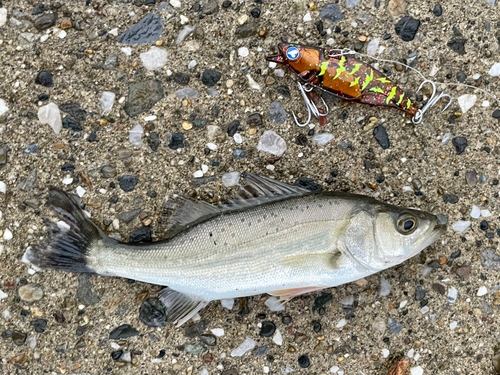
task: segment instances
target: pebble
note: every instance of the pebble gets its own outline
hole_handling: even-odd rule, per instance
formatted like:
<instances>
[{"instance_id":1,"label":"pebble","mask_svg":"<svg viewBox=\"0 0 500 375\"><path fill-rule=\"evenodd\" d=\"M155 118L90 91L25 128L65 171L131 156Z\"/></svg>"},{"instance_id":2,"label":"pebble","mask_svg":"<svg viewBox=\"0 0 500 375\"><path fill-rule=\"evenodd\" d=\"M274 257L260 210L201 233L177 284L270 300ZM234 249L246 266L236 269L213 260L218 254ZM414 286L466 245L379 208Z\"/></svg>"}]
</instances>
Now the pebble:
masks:
<instances>
[{"instance_id":1,"label":"pebble","mask_svg":"<svg viewBox=\"0 0 500 375\"><path fill-rule=\"evenodd\" d=\"M420 301L424 299L426 294L426 292L420 285L416 287L415 294L415 299L416 301Z\"/></svg>"},{"instance_id":2,"label":"pebble","mask_svg":"<svg viewBox=\"0 0 500 375\"><path fill-rule=\"evenodd\" d=\"M334 138L333 134L329 133L316 133L312 138L312 140L320 145L324 145L332 141Z\"/></svg>"},{"instance_id":3,"label":"pebble","mask_svg":"<svg viewBox=\"0 0 500 375\"><path fill-rule=\"evenodd\" d=\"M236 28L235 33L236 38L241 39L247 38L254 35L259 31L260 25L256 22L248 22L246 23L241 25Z\"/></svg>"},{"instance_id":4,"label":"pebble","mask_svg":"<svg viewBox=\"0 0 500 375\"><path fill-rule=\"evenodd\" d=\"M276 312L285 310L285 307L281 300L275 297L270 297L265 301L265 305L270 309L270 311Z\"/></svg>"},{"instance_id":5,"label":"pebble","mask_svg":"<svg viewBox=\"0 0 500 375\"><path fill-rule=\"evenodd\" d=\"M16 330L17 331L13 331L11 338L15 345L20 346L24 344L26 340L27 336L28 335L24 333Z\"/></svg>"},{"instance_id":6,"label":"pebble","mask_svg":"<svg viewBox=\"0 0 500 375\"><path fill-rule=\"evenodd\" d=\"M283 340L281 332L278 330L276 330L276 331L272 339L272 340L276 345L281 346L283 344Z\"/></svg>"},{"instance_id":7,"label":"pebble","mask_svg":"<svg viewBox=\"0 0 500 375\"><path fill-rule=\"evenodd\" d=\"M415 19L410 16L405 16L396 24L395 29L396 34L404 41L407 42L412 41L415 37L415 36L418 31L420 24L420 20Z\"/></svg>"},{"instance_id":8,"label":"pebble","mask_svg":"<svg viewBox=\"0 0 500 375\"><path fill-rule=\"evenodd\" d=\"M164 90L159 80L150 80L141 82L130 84L127 100L124 107L126 112L130 117L134 117L150 109L160 100L164 97Z\"/></svg>"},{"instance_id":9,"label":"pebble","mask_svg":"<svg viewBox=\"0 0 500 375\"><path fill-rule=\"evenodd\" d=\"M323 19L327 19L328 20L334 24L338 22L343 19L344 19L344 16L338 4L336 3L330 3L324 6L323 6L320 12L319 17Z\"/></svg>"},{"instance_id":10,"label":"pebble","mask_svg":"<svg viewBox=\"0 0 500 375\"><path fill-rule=\"evenodd\" d=\"M249 87L254 90L261 90L261 88L259 84L254 80L250 74L246 74L246 77L248 81Z\"/></svg>"},{"instance_id":11,"label":"pebble","mask_svg":"<svg viewBox=\"0 0 500 375\"><path fill-rule=\"evenodd\" d=\"M373 129L373 133L374 137L382 148L387 149L391 147L387 132L384 126L382 125L378 125Z\"/></svg>"},{"instance_id":12,"label":"pebble","mask_svg":"<svg viewBox=\"0 0 500 375\"><path fill-rule=\"evenodd\" d=\"M232 298L228 299L224 299L220 300L221 304L221 306L229 310L232 310L234 306L235 300Z\"/></svg>"},{"instance_id":13,"label":"pebble","mask_svg":"<svg viewBox=\"0 0 500 375\"><path fill-rule=\"evenodd\" d=\"M308 368L310 365L310 360L308 356L309 355L303 354L305 355L301 355L298 359L298 363L300 367L304 368Z\"/></svg>"},{"instance_id":14,"label":"pebble","mask_svg":"<svg viewBox=\"0 0 500 375\"><path fill-rule=\"evenodd\" d=\"M103 178L114 178L117 174L117 173L116 169L110 166L104 166L103 168L102 166L101 173Z\"/></svg>"},{"instance_id":15,"label":"pebble","mask_svg":"<svg viewBox=\"0 0 500 375\"><path fill-rule=\"evenodd\" d=\"M492 114L492 117L496 119L500 119L500 110L499 109L495 110ZM1 103L1 99L0 101L0 117L2 114L2 110L1 108L2 104Z\"/></svg>"},{"instance_id":16,"label":"pebble","mask_svg":"<svg viewBox=\"0 0 500 375\"><path fill-rule=\"evenodd\" d=\"M42 289L39 285L33 284L28 284L20 287L18 291L19 297L20 297L22 301L29 302L34 302L40 300L44 295L44 293Z\"/></svg>"},{"instance_id":17,"label":"pebble","mask_svg":"<svg viewBox=\"0 0 500 375\"><path fill-rule=\"evenodd\" d=\"M465 48L465 44L467 40L463 38L454 38L447 43L447 46L453 51L460 55L465 55L466 51Z\"/></svg>"},{"instance_id":18,"label":"pebble","mask_svg":"<svg viewBox=\"0 0 500 375\"><path fill-rule=\"evenodd\" d=\"M452 144L454 145L456 152L457 156L458 155L462 154L465 150L468 144L467 139L463 137L456 137L452 139Z\"/></svg>"},{"instance_id":19,"label":"pebble","mask_svg":"<svg viewBox=\"0 0 500 375\"><path fill-rule=\"evenodd\" d=\"M458 298L458 290L454 287L450 287L448 290L447 297L447 301L452 304L455 303Z\"/></svg>"},{"instance_id":20,"label":"pebble","mask_svg":"<svg viewBox=\"0 0 500 375\"><path fill-rule=\"evenodd\" d=\"M6 24L7 20L7 18L8 12L6 8L0 8L0 27L4 26Z\"/></svg>"},{"instance_id":21,"label":"pebble","mask_svg":"<svg viewBox=\"0 0 500 375\"><path fill-rule=\"evenodd\" d=\"M8 295L4 292L1 290L0 291L0 301L8 297Z\"/></svg>"},{"instance_id":22,"label":"pebble","mask_svg":"<svg viewBox=\"0 0 500 375\"><path fill-rule=\"evenodd\" d=\"M214 86L220 79L222 75L221 73L215 70L211 69L207 69L203 72L202 77L202 83L210 87Z\"/></svg>"},{"instance_id":23,"label":"pebble","mask_svg":"<svg viewBox=\"0 0 500 375\"><path fill-rule=\"evenodd\" d=\"M68 129L70 129L78 132L83 130L82 126L77 121L70 117L69 116L65 116L62 121L62 124L63 128Z\"/></svg>"},{"instance_id":24,"label":"pebble","mask_svg":"<svg viewBox=\"0 0 500 375\"><path fill-rule=\"evenodd\" d=\"M231 351L231 356L234 357L240 357L250 350L252 350L256 345L255 341L249 337L247 336L243 342L236 348Z\"/></svg>"},{"instance_id":25,"label":"pebble","mask_svg":"<svg viewBox=\"0 0 500 375\"><path fill-rule=\"evenodd\" d=\"M125 192L129 192L133 191L138 182L138 177L134 175L124 175L120 177L119 178L119 185L121 189Z\"/></svg>"},{"instance_id":26,"label":"pebble","mask_svg":"<svg viewBox=\"0 0 500 375\"><path fill-rule=\"evenodd\" d=\"M140 58L145 68L149 70L154 70L162 68L166 64L168 59L168 55L167 51L163 48L155 47L157 46L152 46L148 51L140 54Z\"/></svg>"},{"instance_id":27,"label":"pebble","mask_svg":"<svg viewBox=\"0 0 500 375\"><path fill-rule=\"evenodd\" d=\"M304 15L303 20L303 22L308 22L312 21L312 18L310 12L308 12Z\"/></svg>"},{"instance_id":28,"label":"pebble","mask_svg":"<svg viewBox=\"0 0 500 375\"><path fill-rule=\"evenodd\" d=\"M442 15L443 11L442 7L439 3L435 5L432 12L434 16L439 17Z\"/></svg>"},{"instance_id":29,"label":"pebble","mask_svg":"<svg viewBox=\"0 0 500 375\"><path fill-rule=\"evenodd\" d=\"M262 324L259 334L260 336L264 337L268 337L272 336L275 332L276 331L276 327L274 323L270 321L263 321Z\"/></svg>"},{"instance_id":30,"label":"pebble","mask_svg":"<svg viewBox=\"0 0 500 375\"><path fill-rule=\"evenodd\" d=\"M174 81L180 85L185 86L189 84L190 80L190 75L182 72L177 72L172 78Z\"/></svg>"},{"instance_id":31,"label":"pebble","mask_svg":"<svg viewBox=\"0 0 500 375\"><path fill-rule=\"evenodd\" d=\"M247 57L249 55L249 51L247 47L240 47L238 50L238 55L241 57Z\"/></svg>"},{"instance_id":32,"label":"pebble","mask_svg":"<svg viewBox=\"0 0 500 375\"><path fill-rule=\"evenodd\" d=\"M477 172L474 170L470 171L468 171L465 173L465 177L468 184L468 185L473 186L477 184Z\"/></svg>"},{"instance_id":33,"label":"pebble","mask_svg":"<svg viewBox=\"0 0 500 375\"><path fill-rule=\"evenodd\" d=\"M262 116L258 113L253 113L247 117L247 119L246 123L249 127L254 128L263 126L263 121Z\"/></svg>"},{"instance_id":34,"label":"pebble","mask_svg":"<svg viewBox=\"0 0 500 375\"><path fill-rule=\"evenodd\" d=\"M264 151L270 153L274 155L281 156L285 152L287 148L285 140L281 137L275 132L271 130L266 130L260 138L257 146L258 150Z\"/></svg>"},{"instance_id":35,"label":"pebble","mask_svg":"<svg viewBox=\"0 0 500 375\"><path fill-rule=\"evenodd\" d=\"M229 172L222 175L222 182L223 186L228 187L237 186L239 182L240 174L239 172Z\"/></svg>"},{"instance_id":36,"label":"pebble","mask_svg":"<svg viewBox=\"0 0 500 375\"><path fill-rule=\"evenodd\" d=\"M84 305L89 306L97 304L101 300L100 296L96 293L92 291L92 285L90 281L90 274L78 274L78 284L76 294L77 299L83 303Z\"/></svg>"},{"instance_id":37,"label":"pebble","mask_svg":"<svg viewBox=\"0 0 500 375\"><path fill-rule=\"evenodd\" d=\"M215 329L211 329L211 331L215 336L220 337L224 336L224 329L220 328L213 328Z\"/></svg>"},{"instance_id":38,"label":"pebble","mask_svg":"<svg viewBox=\"0 0 500 375\"><path fill-rule=\"evenodd\" d=\"M345 326L347 322L346 319L342 319L337 323L336 327L339 328L341 328Z\"/></svg>"},{"instance_id":39,"label":"pebble","mask_svg":"<svg viewBox=\"0 0 500 375\"><path fill-rule=\"evenodd\" d=\"M6 103L5 100L1 99L0 100L0 117L1 117L9 111L9 108Z\"/></svg>"},{"instance_id":40,"label":"pebble","mask_svg":"<svg viewBox=\"0 0 500 375\"><path fill-rule=\"evenodd\" d=\"M48 13L41 16L34 21L34 25L37 30L45 30L55 25L57 18L57 14L53 13Z\"/></svg>"},{"instance_id":41,"label":"pebble","mask_svg":"<svg viewBox=\"0 0 500 375\"><path fill-rule=\"evenodd\" d=\"M417 366L410 369L410 375L423 375L424 373L424 371L422 367L421 366Z\"/></svg>"},{"instance_id":42,"label":"pebble","mask_svg":"<svg viewBox=\"0 0 500 375\"><path fill-rule=\"evenodd\" d=\"M155 132L151 132L148 139L148 144L151 149L155 152L159 149L158 148L161 144L161 142L159 134Z\"/></svg>"},{"instance_id":43,"label":"pebble","mask_svg":"<svg viewBox=\"0 0 500 375\"><path fill-rule=\"evenodd\" d=\"M470 227L471 223L470 221L458 221L452 225L452 229L457 232L462 233L467 229Z\"/></svg>"},{"instance_id":44,"label":"pebble","mask_svg":"<svg viewBox=\"0 0 500 375\"><path fill-rule=\"evenodd\" d=\"M115 99L115 93L108 91L103 91L101 95L100 101L101 107L104 111L111 111L113 107Z\"/></svg>"},{"instance_id":45,"label":"pebble","mask_svg":"<svg viewBox=\"0 0 500 375\"><path fill-rule=\"evenodd\" d=\"M367 48L367 54L371 56L375 55L376 52L379 46L380 40L380 38L374 38L368 43Z\"/></svg>"},{"instance_id":46,"label":"pebble","mask_svg":"<svg viewBox=\"0 0 500 375\"><path fill-rule=\"evenodd\" d=\"M276 101L271 102L270 109L270 114L269 121L278 124L283 124L288 118L288 116L282 105L280 101L276 100Z\"/></svg>"},{"instance_id":47,"label":"pebble","mask_svg":"<svg viewBox=\"0 0 500 375\"><path fill-rule=\"evenodd\" d=\"M242 136L238 133L235 133L233 137L233 138L235 142L235 143L240 144L243 142Z\"/></svg>"},{"instance_id":48,"label":"pebble","mask_svg":"<svg viewBox=\"0 0 500 375\"><path fill-rule=\"evenodd\" d=\"M195 26L187 25L186 25L179 33L175 41L176 44L178 45L182 43L188 35L189 36L196 28Z\"/></svg>"},{"instance_id":49,"label":"pebble","mask_svg":"<svg viewBox=\"0 0 500 375\"><path fill-rule=\"evenodd\" d=\"M185 351L190 354L197 355L201 354L207 351L207 350L203 345L199 344L189 344L185 345Z\"/></svg>"},{"instance_id":50,"label":"pebble","mask_svg":"<svg viewBox=\"0 0 500 375\"><path fill-rule=\"evenodd\" d=\"M50 103L46 105L39 108L38 113L38 117L39 121L43 124L47 124L51 126L55 134L59 134L62 128L62 121L59 108L55 103Z\"/></svg>"},{"instance_id":51,"label":"pebble","mask_svg":"<svg viewBox=\"0 0 500 375\"><path fill-rule=\"evenodd\" d=\"M199 93L196 89L188 88L184 88L175 91L175 95L180 99L191 99L196 98L199 94Z\"/></svg>"},{"instance_id":52,"label":"pebble","mask_svg":"<svg viewBox=\"0 0 500 375\"><path fill-rule=\"evenodd\" d=\"M3 235L3 239L7 241L11 240L13 237L13 235L11 231L7 228L6 230L5 228Z\"/></svg>"},{"instance_id":53,"label":"pebble","mask_svg":"<svg viewBox=\"0 0 500 375\"><path fill-rule=\"evenodd\" d=\"M38 74L35 80L35 83L41 85L45 87L53 87L53 74L49 71L45 70L41 70Z\"/></svg>"},{"instance_id":54,"label":"pebble","mask_svg":"<svg viewBox=\"0 0 500 375\"><path fill-rule=\"evenodd\" d=\"M457 98L457 100L461 109L462 113L466 113L469 109L473 107L477 100L477 96L472 94L466 94L461 96Z\"/></svg>"},{"instance_id":55,"label":"pebble","mask_svg":"<svg viewBox=\"0 0 500 375\"><path fill-rule=\"evenodd\" d=\"M32 320L31 325L36 333L42 333L45 331L47 324L47 320L45 319L37 319L33 321Z\"/></svg>"},{"instance_id":56,"label":"pebble","mask_svg":"<svg viewBox=\"0 0 500 375\"><path fill-rule=\"evenodd\" d=\"M128 45L141 44L150 44L155 43L163 32L163 24L162 20L160 16L154 13L150 13L139 21L139 22L128 29L119 36L117 40L119 43Z\"/></svg>"},{"instance_id":57,"label":"pebble","mask_svg":"<svg viewBox=\"0 0 500 375\"><path fill-rule=\"evenodd\" d=\"M480 208L475 205L473 205L470 215L472 218L477 219L480 217L481 213L481 212Z\"/></svg>"},{"instance_id":58,"label":"pebble","mask_svg":"<svg viewBox=\"0 0 500 375\"><path fill-rule=\"evenodd\" d=\"M215 336L211 334L203 334L201 335L200 336L200 341L204 344L209 346L213 346L216 345L216 341L217 341Z\"/></svg>"},{"instance_id":59,"label":"pebble","mask_svg":"<svg viewBox=\"0 0 500 375\"><path fill-rule=\"evenodd\" d=\"M161 301L157 298L153 297L148 298L144 299L139 310L139 319L146 325L152 327L161 327L166 325L168 315L165 307Z\"/></svg>"},{"instance_id":60,"label":"pebble","mask_svg":"<svg viewBox=\"0 0 500 375\"><path fill-rule=\"evenodd\" d=\"M129 142L134 145L139 147L142 146L142 136L144 131L143 127L139 124L136 124L129 132Z\"/></svg>"},{"instance_id":61,"label":"pebble","mask_svg":"<svg viewBox=\"0 0 500 375\"><path fill-rule=\"evenodd\" d=\"M389 281L382 277L381 280L381 284L380 295L381 297L389 295L392 287Z\"/></svg>"},{"instance_id":62,"label":"pebble","mask_svg":"<svg viewBox=\"0 0 500 375\"><path fill-rule=\"evenodd\" d=\"M484 286L482 286L478 289L477 296L482 296L486 295L488 291L486 287Z\"/></svg>"},{"instance_id":63,"label":"pebble","mask_svg":"<svg viewBox=\"0 0 500 375\"><path fill-rule=\"evenodd\" d=\"M180 148L184 148L184 134L180 133L173 133L172 136L170 143L168 145L169 148L173 150L176 150Z\"/></svg>"},{"instance_id":64,"label":"pebble","mask_svg":"<svg viewBox=\"0 0 500 375\"><path fill-rule=\"evenodd\" d=\"M112 340L116 340L125 339L131 337L138 336L140 332L128 324L123 324L112 330L109 335L109 339Z\"/></svg>"},{"instance_id":65,"label":"pebble","mask_svg":"<svg viewBox=\"0 0 500 375\"><path fill-rule=\"evenodd\" d=\"M389 317L388 320L388 328L391 333L395 335L399 333L404 327L404 325L396 320Z\"/></svg>"},{"instance_id":66,"label":"pebble","mask_svg":"<svg viewBox=\"0 0 500 375\"><path fill-rule=\"evenodd\" d=\"M495 63L490 69L488 73L489 75L493 77L497 77L500 76L500 63Z\"/></svg>"}]
</instances>

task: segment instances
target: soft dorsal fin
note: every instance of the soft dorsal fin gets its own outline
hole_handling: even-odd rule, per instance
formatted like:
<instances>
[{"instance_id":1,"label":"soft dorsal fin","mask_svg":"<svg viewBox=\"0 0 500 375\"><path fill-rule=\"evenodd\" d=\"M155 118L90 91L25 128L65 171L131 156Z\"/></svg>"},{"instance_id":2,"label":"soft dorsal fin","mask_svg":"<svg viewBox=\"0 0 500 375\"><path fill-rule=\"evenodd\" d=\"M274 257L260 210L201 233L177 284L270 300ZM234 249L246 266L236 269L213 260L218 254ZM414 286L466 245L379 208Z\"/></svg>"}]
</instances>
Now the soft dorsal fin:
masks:
<instances>
[{"instance_id":1,"label":"soft dorsal fin","mask_svg":"<svg viewBox=\"0 0 500 375\"><path fill-rule=\"evenodd\" d=\"M315 193L311 191L301 187L291 185L247 172L243 172L241 176L245 179L246 183L240 187L240 189L235 198L228 200L223 204L215 205L205 202L183 197L177 197L172 200L167 208L173 211L167 227L166 238L171 238L182 231L216 216L229 212L261 205Z\"/></svg>"}]
</instances>

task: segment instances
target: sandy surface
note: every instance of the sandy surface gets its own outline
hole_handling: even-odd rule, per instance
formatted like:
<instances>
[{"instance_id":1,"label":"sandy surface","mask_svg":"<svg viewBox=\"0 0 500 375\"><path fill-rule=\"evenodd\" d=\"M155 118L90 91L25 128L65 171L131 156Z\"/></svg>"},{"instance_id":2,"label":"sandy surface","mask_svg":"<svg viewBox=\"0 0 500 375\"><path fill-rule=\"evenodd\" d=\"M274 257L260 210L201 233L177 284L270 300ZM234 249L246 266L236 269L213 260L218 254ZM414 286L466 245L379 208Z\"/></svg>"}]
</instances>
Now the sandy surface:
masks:
<instances>
[{"instance_id":1,"label":"sandy surface","mask_svg":"<svg viewBox=\"0 0 500 375\"><path fill-rule=\"evenodd\" d=\"M140 6L122 1L67 1L62 9L53 1L43 14L31 15L36 1L2 1L8 18L0 30L0 97L10 109L0 117L0 145L10 149L0 175L6 191L0 194L0 332L0 372L6 374L239 374L282 373L290 370L315 373L386 374L390 366L406 355L411 356L411 374L495 374L492 360L498 335L499 263L484 264L481 253L498 247L499 209L498 120L491 117L498 104L493 98L469 88L443 87L456 99L444 115L435 107L418 127L396 110L332 101L328 124L321 128L314 119L315 133L333 133L333 141L321 147L308 136L307 146L297 145L296 137L309 131L295 126L290 111L305 112L291 71L279 78L265 60L281 40L324 46L333 37L333 47L352 48L363 39L362 53L373 38L380 38L380 58L402 60L417 50L419 71L439 82L457 82L457 72L466 74L465 82L496 94L500 88L499 78L487 74L494 63L500 63L498 38L500 33L498 5L491 7L485 0L443 1L441 17L433 15L434 1L409 1L403 14L385 1L363 1L349 9L343 0L338 3L345 18L334 25L324 19L325 36L318 32L319 11L329 2L286 1L236 2L203 17L188 0L172 1L177 7ZM311 308L322 292L307 294L288 303L284 312L272 312L264 305L267 295L248 298L249 313L242 313L239 300L231 311L214 302L199 313L209 321L205 334L218 327L225 330L214 347L203 344L202 354L189 354L189 344L201 343L198 337L186 337L185 327L149 328L138 319L144 290L154 297L162 287L117 278L87 277L64 273L34 272L20 261L25 248L43 236L43 219L52 216L44 205L47 188L53 184L73 193L83 187L82 202L100 227L127 241L132 230L150 224L155 241L163 236L162 208L166 195L185 194L216 203L232 193L220 183L223 173L246 170L293 183L298 177L311 177L326 190L341 190L372 196L386 202L447 215L450 225L443 239L403 265L369 277L363 283L346 285L327 291L333 298L323 306L322 315ZM166 65L147 71L140 57L152 44L126 46L117 42L117 36L152 11L160 16L164 25L159 48L168 52ZM80 122L82 132L63 128L59 134L38 119L38 108L48 104L78 103L88 114ZM150 109L132 118L123 110L130 85L153 79L160 81L165 95ZM285 140L288 148L280 158L256 149L264 130L273 130ZM392 79L414 93L421 78L390 63L380 63L379 69L388 68ZM422 22L414 40L406 43L394 31L395 24L406 14ZM256 342L256 348L268 345L267 353L258 357L253 350L237 358L230 354L248 336ZM207 68L223 73L215 87L219 95L209 96L200 76ZM45 296L31 303L19 299L19 287L38 283ZM121 324L129 324L141 334L122 341L109 340L109 332ZM279 346L269 337L259 337L259 323L272 320L283 337ZM251 22L258 23L257 30L267 27L267 35L237 39L235 29ZM383 150L371 134L374 121L386 127L392 147ZM279 99L289 116L282 125L269 121L270 103ZM54 26L40 32L33 24L41 15L53 12L59 14ZM468 146L460 156L451 142L441 144L446 133L467 139ZM129 143L129 130L138 123L144 128L142 147ZM139 181L132 192L120 190L118 176L135 175ZM475 105L463 114L456 98L465 94L478 95ZM112 110L104 112L99 101L104 90L117 94ZM142 213L129 223L112 224L120 213L140 208ZM241 145L226 134L229 123L241 120ZM53 72L53 88L34 83L41 69ZM200 93L190 101L179 99L173 92L189 86ZM172 133L184 133L184 148L175 151L168 147ZM452 39L466 39L464 56L446 46ZM199 129L183 129L182 122L195 122L192 113L208 121ZM178 45L174 42L185 24L198 29ZM131 363L113 360L111 353L121 350L131 352ZM260 112L264 124L254 128L246 123L248 115ZM450 226L460 220L471 220L471 226L461 234ZM470 218L473 205L490 212L491 217ZM179 71L190 75L188 86L182 86L172 78ZM397 335L389 331L388 317L405 326ZM154 131L162 143L155 152L147 143ZM105 164L116 169L116 177L104 178L101 169ZM390 294L380 297L382 278L391 284ZM303 354L310 358L310 367L302 370L297 360ZM60 36L62 20L71 19L75 25ZM292 98L283 97L275 87L287 85ZM202 185L193 174L208 165ZM247 154L243 159L235 159L232 152L239 147ZM446 300L453 287L459 292L455 303ZM468 171L477 171L477 183L465 179ZM249 88L247 73L257 82L261 89ZM39 152L27 154L23 150L37 142ZM36 180L31 185L21 183L36 170ZM28 338L15 343L11 336L13 331ZM445 203L446 194L458 197L457 203ZM239 47L248 47L249 56L238 56ZM114 54L118 61L108 67L104 62ZM257 6L262 12L255 20L250 11ZM62 324L53 317L57 311L66 317ZM46 319L46 327L34 331L40 319ZM322 323L319 333L313 330L314 320ZM41 93L51 96L47 101L38 101ZM285 315L292 316L292 323L282 323ZM207 152L207 143L215 144L217 149ZM130 46L131 57L120 50ZM188 65L193 59L198 64L190 70ZM481 230L483 219L489 229ZM477 296L483 286L487 293Z\"/></svg>"}]
</instances>

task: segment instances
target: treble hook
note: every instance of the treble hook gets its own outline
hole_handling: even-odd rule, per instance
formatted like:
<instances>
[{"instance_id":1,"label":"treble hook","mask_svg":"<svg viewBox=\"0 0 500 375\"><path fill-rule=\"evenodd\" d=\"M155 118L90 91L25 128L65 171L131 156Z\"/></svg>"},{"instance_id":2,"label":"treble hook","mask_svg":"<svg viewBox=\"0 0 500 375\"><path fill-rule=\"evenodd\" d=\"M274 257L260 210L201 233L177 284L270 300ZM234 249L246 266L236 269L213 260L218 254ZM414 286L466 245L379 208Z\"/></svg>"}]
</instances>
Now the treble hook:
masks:
<instances>
[{"instance_id":1,"label":"treble hook","mask_svg":"<svg viewBox=\"0 0 500 375\"><path fill-rule=\"evenodd\" d=\"M323 98L321 98L323 104L326 109L326 113L323 114L319 112L319 110L315 104L311 101L307 95L307 93L312 91L313 87L305 84L303 85L298 81L298 87L302 97L305 102L308 113L308 117L305 123L301 124L298 120L294 112L292 110L292 114L296 124L300 127L304 127L308 125L311 119L311 113L317 118L327 116L329 112L329 108Z\"/></svg>"},{"instance_id":2,"label":"treble hook","mask_svg":"<svg viewBox=\"0 0 500 375\"><path fill-rule=\"evenodd\" d=\"M432 87L432 94L430 98L423 108L418 110L412 119L413 124L419 124L422 120L425 113L432 107L437 104L437 102L443 98L448 98L449 100L448 104L444 108L441 112L442 113L448 109L451 104L452 100L451 96L442 92L436 96L436 86L434 82L430 80L424 80L418 89L416 93L420 91L425 84L430 84Z\"/></svg>"}]
</instances>

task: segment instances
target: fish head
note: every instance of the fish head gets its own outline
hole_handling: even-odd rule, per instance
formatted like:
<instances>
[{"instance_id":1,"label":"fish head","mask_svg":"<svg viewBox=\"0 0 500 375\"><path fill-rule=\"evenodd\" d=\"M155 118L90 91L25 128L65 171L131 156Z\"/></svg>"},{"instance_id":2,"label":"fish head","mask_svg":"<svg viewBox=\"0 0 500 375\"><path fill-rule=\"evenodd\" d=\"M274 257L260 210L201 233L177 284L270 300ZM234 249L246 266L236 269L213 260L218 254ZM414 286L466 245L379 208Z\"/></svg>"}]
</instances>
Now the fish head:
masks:
<instances>
[{"instance_id":1,"label":"fish head","mask_svg":"<svg viewBox=\"0 0 500 375\"><path fill-rule=\"evenodd\" d=\"M374 271L378 271L395 266L416 255L433 243L446 232L446 225L440 224L437 216L421 211L382 204L367 205L353 214L339 245L358 263L365 267Z\"/></svg>"},{"instance_id":2,"label":"fish head","mask_svg":"<svg viewBox=\"0 0 500 375\"><path fill-rule=\"evenodd\" d=\"M278 46L279 54L267 57L266 59L273 62L284 65L288 65L292 71L299 75L302 79L307 80L309 79L308 75L314 73L319 67L321 63L322 49L317 47L302 46L302 45L287 43L279 43Z\"/></svg>"}]
</instances>

